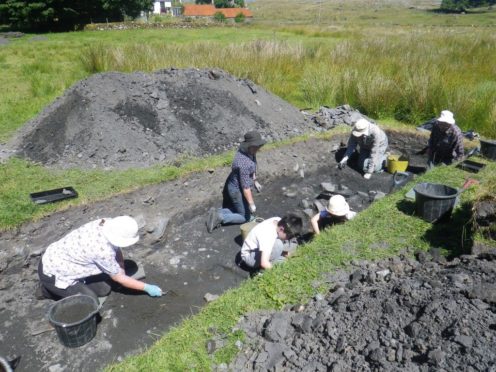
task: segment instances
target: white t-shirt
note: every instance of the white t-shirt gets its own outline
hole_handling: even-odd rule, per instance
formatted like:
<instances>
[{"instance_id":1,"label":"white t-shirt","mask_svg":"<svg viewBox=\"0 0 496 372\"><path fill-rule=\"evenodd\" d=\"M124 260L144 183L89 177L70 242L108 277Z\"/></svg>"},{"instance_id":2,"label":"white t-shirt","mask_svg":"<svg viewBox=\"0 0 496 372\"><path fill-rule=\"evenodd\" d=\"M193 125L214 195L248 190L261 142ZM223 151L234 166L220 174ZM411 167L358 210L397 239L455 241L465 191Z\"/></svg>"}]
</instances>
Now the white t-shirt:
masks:
<instances>
[{"instance_id":1,"label":"white t-shirt","mask_svg":"<svg viewBox=\"0 0 496 372\"><path fill-rule=\"evenodd\" d=\"M103 273L114 275L118 274L122 270L116 259L116 253L117 247L114 247L104 236L102 232L101 219L88 223L72 231L61 239L48 246L42 258L43 270L44 274L50 276L55 275L55 287L64 289L73 284L79 279Z\"/></svg>"},{"instance_id":2,"label":"white t-shirt","mask_svg":"<svg viewBox=\"0 0 496 372\"><path fill-rule=\"evenodd\" d=\"M242 246L241 251L241 256L244 258L249 256L251 251L259 250L262 252L266 252L270 253L278 236L277 233L277 223L282 219L279 217L274 217L263 221L254 227L249 233Z\"/></svg>"}]
</instances>

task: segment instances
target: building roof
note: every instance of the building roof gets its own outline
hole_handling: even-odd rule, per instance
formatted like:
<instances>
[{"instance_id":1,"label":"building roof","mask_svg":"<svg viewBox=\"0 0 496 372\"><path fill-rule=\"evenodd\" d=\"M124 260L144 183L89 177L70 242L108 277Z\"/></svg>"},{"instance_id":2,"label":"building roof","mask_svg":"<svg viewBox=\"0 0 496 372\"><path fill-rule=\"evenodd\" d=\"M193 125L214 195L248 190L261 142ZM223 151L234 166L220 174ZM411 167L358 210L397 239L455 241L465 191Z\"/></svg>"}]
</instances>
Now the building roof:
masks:
<instances>
[{"instance_id":1,"label":"building roof","mask_svg":"<svg viewBox=\"0 0 496 372\"><path fill-rule=\"evenodd\" d=\"M249 9L243 8L215 8L215 6L210 4L199 5L193 4L184 4L184 9L183 16L204 16L209 17L213 16L218 12L223 13L226 18L235 18L240 12L246 17L253 17L252 13Z\"/></svg>"},{"instance_id":2,"label":"building roof","mask_svg":"<svg viewBox=\"0 0 496 372\"><path fill-rule=\"evenodd\" d=\"M184 8L183 15L186 16L212 16L215 14L216 10L215 6L210 4L199 5L193 4L184 4Z\"/></svg>"},{"instance_id":3,"label":"building roof","mask_svg":"<svg viewBox=\"0 0 496 372\"><path fill-rule=\"evenodd\" d=\"M226 18L235 18L238 14L242 13L245 17L253 17L252 13L249 9L245 8L224 8L220 9L216 9L216 12L219 12L223 13Z\"/></svg>"}]
</instances>

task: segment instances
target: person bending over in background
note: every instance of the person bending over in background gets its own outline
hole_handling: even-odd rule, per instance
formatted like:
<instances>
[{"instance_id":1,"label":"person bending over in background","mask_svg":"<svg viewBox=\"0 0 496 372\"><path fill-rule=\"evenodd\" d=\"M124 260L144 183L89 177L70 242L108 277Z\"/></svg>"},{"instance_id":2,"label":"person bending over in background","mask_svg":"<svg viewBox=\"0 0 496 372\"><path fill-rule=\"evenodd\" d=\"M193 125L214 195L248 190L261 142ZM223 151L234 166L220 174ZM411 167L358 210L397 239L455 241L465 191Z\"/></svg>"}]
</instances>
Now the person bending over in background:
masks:
<instances>
[{"instance_id":1,"label":"person bending over in background","mask_svg":"<svg viewBox=\"0 0 496 372\"><path fill-rule=\"evenodd\" d=\"M427 148L428 160L429 167L442 163L449 165L454 161L461 160L464 155L463 135L459 127L455 123L453 113L447 110L444 110L434 124L432 129Z\"/></svg>"},{"instance_id":2,"label":"person bending over in background","mask_svg":"<svg viewBox=\"0 0 496 372\"><path fill-rule=\"evenodd\" d=\"M288 255L284 250L284 241L288 241L301 234L303 224L301 217L290 214L282 218L276 217L267 219L255 226L248 234L241 248L241 259L246 266L255 271L262 269L271 269L274 263L282 262Z\"/></svg>"},{"instance_id":3,"label":"person bending over in background","mask_svg":"<svg viewBox=\"0 0 496 372\"><path fill-rule=\"evenodd\" d=\"M311 220L311 224L316 235L320 234L320 227L325 226L331 225L344 222L350 220L356 216L356 212L351 211L349 206L344 197L340 195L333 195L329 200L328 207L324 210L316 214Z\"/></svg>"},{"instance_id":4,"label":"person bending over in background","mask_svg":"<svg viewBox=\"0 0 496 372\"><path fill-rule=\"evenodd\" d=\"M212 207L209 211L206 223L208 232L211 233L214 229L222 224L241 224L251 220L252 216L256 211L256 207L252 193L252 186L259 192L261 191L261 186L256 179L256 171L257 167L256 154L258 151L266 142L257 131L250 131L244 135L244 142L242 142L234 158L232 165L232 169L225 183L223 191L223 207L218 209Z\"/></svg>"},{"instance_id":5,"label":"person bending over in background","mask_svg":"<svg viewBox=\"0 0 496 372\"><path fill-rule=\"evenodd\" d=\"M361 117L355 124L352 133L349 138L345 154L338 166L341 170L346 166L348 159L359 146L359 159L358 163L359 167L364 173L363 177L366 179L370 179L372 173L381 171L383 164L386 159L386 151L388 147L388 139L384 131L374 124Z\"/></svg>"},{"instance_id":6,"label":"person bending over in background","mask_svg":"<svg viewBox=\"0 0 496 372\"><path fill-rule=\"evenodd\" d=\"M83 294L91 296L98 302L98 297L106 297L111 292L111 285L107 282L109 278L127 288L147 292L151 297L162 296L162 291L158 286L147 284L126 275L124 269L124 262L121 249L135 244L139 239L137 222L129 216L120 216L115 218L108 218L95 220L80 227L48 246L39 263L38 272L43 296L47 298L62 298L77 294Z\"/></svg>"}]
</instances>

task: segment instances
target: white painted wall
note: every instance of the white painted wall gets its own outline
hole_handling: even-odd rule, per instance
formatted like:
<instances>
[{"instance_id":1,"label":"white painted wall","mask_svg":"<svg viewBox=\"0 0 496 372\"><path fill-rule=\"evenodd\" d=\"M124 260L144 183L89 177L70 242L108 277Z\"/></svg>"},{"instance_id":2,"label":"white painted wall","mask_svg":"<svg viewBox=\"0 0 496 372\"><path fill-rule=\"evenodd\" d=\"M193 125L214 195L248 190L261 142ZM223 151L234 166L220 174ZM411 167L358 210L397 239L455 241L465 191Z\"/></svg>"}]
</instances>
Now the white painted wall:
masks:
<instances>
[{"instance_id":1,"label":"white painted wall","mask_svg":"<svg viewBox=\"0 0 496 372\"><path fill-rule=\"evenodd\" d=\"M153 6L153 14L160 14L161 12L161 4L160 6L161 1L154 1ZM170 1L163 1L165 8L169 8L169 10L172 6L172 2Z\"/></svg>"}]
</instances>

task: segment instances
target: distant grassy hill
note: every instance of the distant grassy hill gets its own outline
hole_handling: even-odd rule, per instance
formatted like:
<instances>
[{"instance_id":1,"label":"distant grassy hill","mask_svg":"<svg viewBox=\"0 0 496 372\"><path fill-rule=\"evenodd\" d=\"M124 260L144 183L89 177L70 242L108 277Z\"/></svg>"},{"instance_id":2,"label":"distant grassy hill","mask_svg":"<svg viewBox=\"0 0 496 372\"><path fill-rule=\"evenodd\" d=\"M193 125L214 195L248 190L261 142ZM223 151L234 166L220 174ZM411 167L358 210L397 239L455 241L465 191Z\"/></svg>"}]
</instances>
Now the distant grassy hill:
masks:
<instances>
[{"instance_id":1,"label":"distant grassy hill","mask_svg":"<svg viewBox=\"0 0 496 372\"><path fill-rule=\"evenodd\" d=\"M255 22L263 24L295 25L334 26L361 27L397 25L407 26L418 25L443 26L483 26L496 25L496 9L481 8L466 14L447 14L436 12L440 8L441 1L417 0L350 0L344 1L332 0L258 0L249 4L250 9L254 12Z\"/></svg>"}]
</instances>

